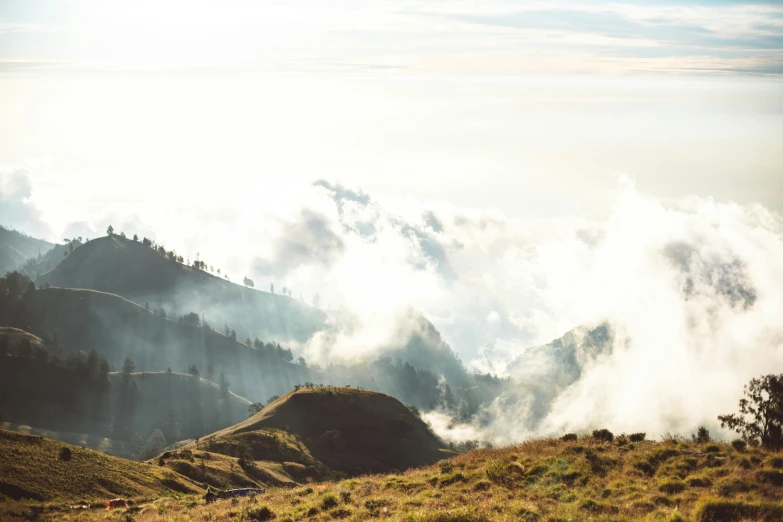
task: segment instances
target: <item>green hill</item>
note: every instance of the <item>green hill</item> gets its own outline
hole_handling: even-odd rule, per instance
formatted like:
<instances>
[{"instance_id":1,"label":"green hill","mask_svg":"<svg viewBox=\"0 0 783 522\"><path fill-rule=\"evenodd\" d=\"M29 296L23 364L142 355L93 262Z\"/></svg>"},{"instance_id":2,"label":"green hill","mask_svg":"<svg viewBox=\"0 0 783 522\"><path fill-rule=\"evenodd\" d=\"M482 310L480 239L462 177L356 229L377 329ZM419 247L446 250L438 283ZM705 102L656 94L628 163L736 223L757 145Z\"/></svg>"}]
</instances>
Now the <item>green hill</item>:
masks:
<instances>
[{"instance_id":1,"label":"green hill","mask_svg":"<svg viewBox=\"0 0 783 522\"><path fill-rule=\"evenodd\" d=\"M5 428L20 431L40 430L46 436L73 443L77 442L119 456L134 458L141 452L156 454L167 446L182 440L195 438L246 419L249 401L206 380L178 373L132 373L128 387L123 386L123 375L116 373L103 375L77 367L14 356L2 356L0 360L0 420ZM166 441L152 437L154 430L160 430ZM122 431L118 426L119 415L122 419Z\"/></svg>"},{"instance_id":2,"label":"green hill","mask_svg":"<svg viewBox=\"0 0 783 522\"><path fill-rule=\"evenodd\" d=\"M190 480L168 469L144 463L131 461L32 435L26 435L0 430L0 495L13 499L51 500L56 498L67 499L103 500L120 496L128 498L160 496L168 492L199 493L203 490Z\"/></svg>"},{"instance_id":3,"label":"green hill","mask_svg":"<svg viewBox=\"0 0 783 522\"><path fill-rule=\"evenodd\" d=\"M209 447L218 445L224 441L269 429L285 431L303 441L312 456L328 468L350 474L401 470L434 462L443 457L445 445L422 420L396 399L386 394L351 388L318 387L298 389L276 400L260 412L241 423L206 437L203 442Z\"/></svg>"},{"instance_id":4,"label":"green hill","mask_svg":"<svg viewBox=\"0 0 783 522\"><path fill-rule=\"evenodd\" d=\"M323 327L325 316L321 311L289 297L256 290L232 283L203 270L184 265L139 242L113 235L90 241L77 249L52 270L36 279L37 286L47 284L64 287L91 289L116 294L138 303L147 303L154 309L162 307L171 315L179 316L195 311L204 315L207 321L219 325L227 324L236 331L241 339L257 337L269 339L305 341L316 331Z\"/></svg>"},{"instance_id":5,"label":"green hill","mask_svg":"<svg viewBox=\"0 0 783 522\"><path fill-rule=\"evenodd\" d=\"M229 326L240 339L252 338L305 341L316 332L324 332L324 338L332 337L328 330L334 328L357 328L349 314L336 314L329 318L321 311L286 296L255 290L229 282L200 269L184 265L145 244L114 235L91 241L79 247L50 272L36 279L37 286L49 284L63 287L91 289L116 294L156 310L163 308L171 318L196 311L210 324ZM328 382L339 384L349 383L384 391L400 397L406 402L426 409L444 405L464 416L476 412L480 404L497 396L501 383L469 373L433 325L421 313L411 310L398 321L399 333L393 343L378 347L378 351L432 374L426 385L417 386L401 382L405 377L387 369L375 372L365 368L332 368L329 376L310 375L299 381ZM444 376L456 398L436 397L439 376ZM250 389L242 388L240 393L254 400L269 397L272 393L257 396ZM291 381L286 391L297 383ZM426 388L427 393L416 393Z\"/></svg>"},{"instance_id":6,"label":"green hill","mask_svg":"<svg viewBox=\"0 0 783 522\"><path fill-rule=\"evenodd\" d=\"M260 401L287 392L296 384L315 380L312 370L283 360L269 351L252 348L220 333L200 321L197 315L185 319L171 320L119 296L103 292L50 287L27 291L17 288L15 295L0 296L0 324L21 328L40 337L55 356L61 347L71 351L95 349L116 368L121 367L126 357L130 357L139 371L160 371L169 368L178 371L187 371L191 365L196 365L202 375L207 375L209 367L213 368L215 380L222 372L230 382L232 391L253 401ZM83 247L79 247L71 256L76 255Z\"/></svg>"},{"instance_id":7,"label":"green hill","mask_svg":"<svg viewBox=\"0 0 783 522\"><path fill-rule=\"evenodd\" d=\"M28 259L23 263L16 268L32 279L34 279L52 270L77 248L83 244L79 240L74 240L66 244L57 244L44 253Z\"/></svg>"}]
</instances>

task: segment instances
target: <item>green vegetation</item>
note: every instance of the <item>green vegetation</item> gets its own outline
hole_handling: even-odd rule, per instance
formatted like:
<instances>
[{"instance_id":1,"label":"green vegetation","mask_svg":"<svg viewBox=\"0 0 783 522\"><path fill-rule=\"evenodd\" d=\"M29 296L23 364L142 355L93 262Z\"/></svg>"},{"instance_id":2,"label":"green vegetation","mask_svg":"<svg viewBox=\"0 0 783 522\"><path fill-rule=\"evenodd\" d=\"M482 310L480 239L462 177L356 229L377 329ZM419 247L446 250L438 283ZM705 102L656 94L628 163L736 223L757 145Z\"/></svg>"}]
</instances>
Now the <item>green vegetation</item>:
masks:
<instances>
[{"instance_id":1,"label":"green vegetation","mask_svg":"<svg viewBox=\"0 0 783 522\"><path fill-rule=\"evenodd\" d=\"M296 458L301 464L318 467L319 462L328 468L352 475L360 473L398 471L439 461L446 453L443 442L435 436L425 423L395 398L381 393L347 387L327 387L300 387L270 404L259 413L237 425L209 436L204 442L209 447L225 453L221 448L235 447L240 443L250 444L257 457L266 458L273 455L266 443L269 433L286 432L297 440L288 444L288 458Z\"/></svg>"},{"instance_id":2,"label":"green vegetation","mask_svg":"<svg viewBox=\"0 0 783 522\"><path fill-rule=\"evenodd\" d=\"M745 397L739 401L740 414L731 414L719 416L722 427L727 427L740 433L744 441L751 444L759 444L765 447L776 449L783 448L783 374L778 375L770 374L752 380L744 387Z\"/></svg>"},{"instance_id":3,"label":"green vegetation","mask_svg":"<svg viewBox=\"0 0 783 522\"><path fill-rule=\"evenodd\" d=\"M138 502L133 513L136 522L183 520L259 520L273 516L275 521L296 520L323 521L339 519L357 521L381 519L392 521L540 521L581 520L622 521L626 520L711 522L741 520L778 521L783 513L783 485L760 478L759 471L780 470L774 466L783 464L783 453L751 446L741 455L728 444L714 443L718 451L706 451L706 446L682 438L659 442L644 441L622 444L586 437L576 442L549 438L497 449L475 450L426 467L395 474L372 475L292 487L270 487L259 497L205 504L201 497L190 496ZM51 508L54 520L103 520L103 513L58 512ZM635 464L644 461L654 466L652 473L641 472ZM112 521L124 515L122 511L112 517ZM193 451L195 461L199 452Z\"/></svg>"},{"instance_id":4,"label":"green vegetation","mask_svg":"<svg viewBox=\"0 0 783 522\"><path fill-rule=\"evenodd\" d=\"M51 500L57 498L68 500L83 499L101 501L119 496L130 497L156 497L170 492L189 493L201 493L201 487L182 476L167 469L110 456L96 451L67 445L37 436L19 434L0 430L0 498L15 499Z\"/></svg>"}]
</instances>

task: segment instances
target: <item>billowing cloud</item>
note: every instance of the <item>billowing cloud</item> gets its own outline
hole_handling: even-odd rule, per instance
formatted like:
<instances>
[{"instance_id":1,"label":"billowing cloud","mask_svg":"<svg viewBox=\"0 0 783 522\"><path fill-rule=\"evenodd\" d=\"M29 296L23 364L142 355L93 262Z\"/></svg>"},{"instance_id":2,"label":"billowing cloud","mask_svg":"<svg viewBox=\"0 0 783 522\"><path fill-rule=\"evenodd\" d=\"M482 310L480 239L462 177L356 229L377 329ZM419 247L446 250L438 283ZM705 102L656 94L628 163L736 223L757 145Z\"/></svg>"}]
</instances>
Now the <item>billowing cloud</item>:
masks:
<instances>
[{"instance_id":1,"label":"billowing cloud","mask_svg":"<svg viewBox=\"0 0 783 522\"><path fill-rule=\"evenodd\" d=\"M145 224L150 229L124 230L150 236L192 259L197 251L210 264L230 270L232 281L249 274L261 289L271 282L308 295L321 294L321 307L329 309L330 327L295 349L313 363L366 360L403 343L415 325L410 320L410 309L421 311L436 326L442 337L471 368L510 377L507 391L485 407L468 427L448 423L449 437L479 436L500 443L531 436L606 427L615 431L647 431L652 437L671 431L688 432L703 423L715 430L716 415L734 410L744 382L760 374L783 371L783 329L778 318L783 302L783 218L761 206L724 203L697 197L663 203L622 180L605 219L572 217L523 221L508 218L496 210L466 208L440 202L407 199L403 201L323 181L309 187L248 189L247 199L213 208L209 217L196 205L171 209L158 205L118 210L115 205L89 215L90 223ZM260 192L266 205L256 205ZM73 216L74 224L87 216Z\"/></svg>"},{"instance_id":2,"label":"billowing cloud","mask_svg":"<svg viewBox=\"0 0 783 522\"><path fill-rule=\"evenodd\" d=\"M304 264L313 264L325 267L329 267L342 253L345 247L344 243L340 236L333 230L328 218L307 209L303 209L298 219L285 225L280 236L273 243L271 259L257 259L253 267L253 274L279 276L284 275Z\"/></svg>"},{"instance_id":3,"label":"billowing cloud","mask_svg":"<svg viewBox=\"0 0 783 522\"><path fill-rule=\"evenodd\" d=\"M41 212L33 200L33 189L29 169L22 167L0 167L0 225L17 229L35 237L45 237L49 235L49 230L42 220Z\"/></svg>"}]
</instances>

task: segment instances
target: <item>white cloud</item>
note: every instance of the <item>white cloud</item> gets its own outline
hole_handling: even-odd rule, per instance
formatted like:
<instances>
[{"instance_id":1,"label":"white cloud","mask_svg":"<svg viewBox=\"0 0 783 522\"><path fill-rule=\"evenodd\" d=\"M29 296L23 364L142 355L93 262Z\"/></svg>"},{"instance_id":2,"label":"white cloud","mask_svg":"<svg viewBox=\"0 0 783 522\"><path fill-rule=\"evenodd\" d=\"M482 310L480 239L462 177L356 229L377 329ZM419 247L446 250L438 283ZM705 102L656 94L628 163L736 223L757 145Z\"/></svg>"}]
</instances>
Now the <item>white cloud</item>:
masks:
<instances>
[{"instance_id":1,"label":"white cloud","mask_svg":"<svg viewBox=\"0 0 783 522\"><path fill-rule=\"evenodd\" d=\"M517 440L529 435L604 427L619 431L646 431L652 436L675 430L686 432L705 422L714 427L716 415L734 410L744 382L763 373L783 371L783 330L778 317L783 304L783 218L759 205L740 205L696 197L665 204L638 191L629 181L623 180L607 219L511 220L498 211L462 208L451 204L364 194L334 185L303 187L252 186L230 203L213 205L208 216L198 202L174 202L170 205L107 205L88 216L71 214L69 222L89 221L98 234L111 222L117 230L151 236L192 259L198 251L207 262L229 270L233 281L249 274L260 288L289 286L295 295L320 293L322 305L341 310L352 318L301 347L310 362L368 359L399 339L399 325L410 306L425 313L456 351L474 369L506 375L511 361L532 345L546 343L579 325L609 321L616 333L612 353L582 360L580 379L550 397L541 386L555 370L545 360L523 372L512 370L513 388L486 408L474 429L495 441ZM318 230L334 235L326 245L341 245L322 256L324 248L298 226L306 215L318 215ZM258 259L278 259L274 279L252 271ZM288 267L279 254L304 241L306 248L296 264ZM20 192L27 204L36 206L34 186ZM531 407L545 413L531 425ZM441 266L447 260L454 277L446 277ZM61 221L46 223L54 230L65 227Z\"/></svg>"}]
</instances>

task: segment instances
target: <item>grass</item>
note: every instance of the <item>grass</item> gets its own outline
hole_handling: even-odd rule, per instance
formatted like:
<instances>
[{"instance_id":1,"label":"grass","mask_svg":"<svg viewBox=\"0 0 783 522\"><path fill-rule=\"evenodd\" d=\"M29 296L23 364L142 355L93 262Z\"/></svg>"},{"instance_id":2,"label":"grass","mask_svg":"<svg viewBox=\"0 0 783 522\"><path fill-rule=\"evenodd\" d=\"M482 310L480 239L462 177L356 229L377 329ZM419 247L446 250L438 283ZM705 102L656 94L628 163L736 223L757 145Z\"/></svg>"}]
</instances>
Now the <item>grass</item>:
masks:
<instances>
[{"instance_id":1,"label":"grass","mask_svg":"<svg viewBox=\"0 0 783 522\"><path fill-rule=\"evenodd\" d=\"M31 435L26 435L0 430L0 499L10 500L29 499L44 501L60 498L69 501L80 499L104 501L116 497L156 497L173 492L184 493L198 493L203 490L191 481L164 468L110 456L99 452ZM0 519L5 519L0 513Z\"/></svg>"},{"instance_id":2,"label":"grass","mask_svg":"<svg viewBox=\"0 0 783 522\"><path fill-rule=\"evenodd\" d=\"M783 519L783 488L769 471L778 470L783 454L750 447L740 454L728 444L716 443L707 448L691 442L640 442L619 444L585 438L577 442L545 439L497 449L472 451L435 464L401 473L370 475L337 481L305 484L294 487L269 487L266 493L257 497L205 505L201 497L195 495L138 502L131 518L137 522L238 520L313 521L358 521L378 519L402 522L569 521L585 520L606 521L623 520L717 522L732 520L772 521ZM125 511L107 512L58 510L57 505L44 505L52 520L125 520ZM647 463L652 470L639 470L639 462ZM0 506L0 520L5 514Z\"/></svg>"},{"instance_id":3,"label":"grass","mask_svg":"<svg viewBox=\"0 0 783 522\"><path fill-rule=\"evenodd\" d=\"M326 468L349 475L374 472L391 472L434 463L450 454L444 445L421 419L415 416L398 400L383 393L347 387L324 387L320 388L304 388L288 393L245 421L211 435L202 441L212 451L234 455L236 446L247 445L253 449L254 458L269 460L288 460L321 470ZM276 434L271 440L268 434ZM302 412L319 412L314 414Z\"/></svg>"}]
</instances>

